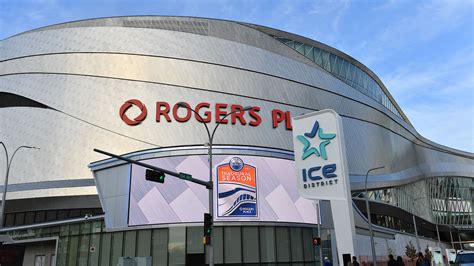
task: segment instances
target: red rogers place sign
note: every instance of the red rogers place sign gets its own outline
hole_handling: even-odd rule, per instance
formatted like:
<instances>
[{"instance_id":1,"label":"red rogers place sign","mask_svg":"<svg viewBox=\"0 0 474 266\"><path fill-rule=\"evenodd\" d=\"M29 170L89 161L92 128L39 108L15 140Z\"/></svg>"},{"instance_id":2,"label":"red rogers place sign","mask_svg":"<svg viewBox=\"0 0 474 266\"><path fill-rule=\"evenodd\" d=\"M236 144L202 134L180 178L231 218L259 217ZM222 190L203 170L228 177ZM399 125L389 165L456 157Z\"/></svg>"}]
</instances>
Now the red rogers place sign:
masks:
<instances>
[{"instance_id":1,"label":"red rogers place sign","mask_svg":"<svg viewBox=\"0 0 474 266\"><path fill-rule=\"evenodd\" d=\"M147 114L147 110L145 105L140 101L136 99L131 99L127 101L120 107L119 114L120 118L128 125L134 126L139 124L146 118ZM132 120L126 115L126 111L135 105L140 109L141 113L136 117Z\"/></svg>"},{"instance_id":2,"label":"red rogers place sign","mask_svg":"<svg viewBox=\"0 0 474 266\"><path fill-rule=\"evenodd\" d=\"M171 105L166 102L156 102L155 117L157 123L174 121L182 123L187 122L192 119L202 123L209 123L213 121L223 124L236 124L253 126L254 127L258 126L263 122L260 113L261 108L257 106L253 106L252 110L244 111L243 105L219 103L212 104L208 102L201 102L193 106L185 102L181 102L201 115L202 119L190 110L186 108L180 108L178 104ZM136 99L130 99L123 103L119 110L119 116L124 123L131 126L137 125L144 121L147 115L147 109L144 103ZM287 130L292 130L291 121L291 115L289 111L284 111L277 109L271 110L272 123L272 127L276 128L282 125ZM139 107L141 113L133 119L129 118L126 113L133 106ZM233 112L230 116L223 119L227 114Z\"/></svg>"}]
</instances>

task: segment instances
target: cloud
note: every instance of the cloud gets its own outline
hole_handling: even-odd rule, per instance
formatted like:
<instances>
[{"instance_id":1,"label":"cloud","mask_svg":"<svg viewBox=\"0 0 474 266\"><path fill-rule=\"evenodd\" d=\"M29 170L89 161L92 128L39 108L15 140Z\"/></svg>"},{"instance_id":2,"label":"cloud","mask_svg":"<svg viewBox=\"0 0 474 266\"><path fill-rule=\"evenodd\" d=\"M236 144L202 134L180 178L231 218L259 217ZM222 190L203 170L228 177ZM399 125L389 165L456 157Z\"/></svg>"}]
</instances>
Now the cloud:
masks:
<instances>
[{"instance_id":1,"label":"cloud","mask_svg":"<svg viewBox=\"0 0 474 266\"><path fill-rule=\"evenodd\" d=\"M424 94L431 97L445 98L447 96L452 99L456 94L462 95L473 91L474 78L473 73L474 69L474 54L471 48L456 52L447 60L443 57L434 59L430 61L424 61L422 65L416 58L409 62L405 62L395 70L384 75L382 79L387 86L397 99L404 100L408 100L411 98L418 98Z\"/></svg>"},{"instance_id":2,"label":"cloud","mask_svg":"<svg viewBox=\"0 0 474 266\"><path fill-rule=\"evenodd\" d=\"M314 20L320 21L322 23L315 23L315 28L313 29L321 32L320 36L324 36L327 42L334 42L338 40L338 36L340 33L340 25L341 21L345 16L350 7L351 2L348 0L321 0L313 2L307 14Z\"/></svg>"},{"instance_id":3,"label":"cloud","mask_svg":"<svg viewBox=\"0 0 474 266\"><path fill-rule=\"evenodd\" d=\"M420 104L409 107L404 110L407 115L412 118L411 121L419 133L430 140L442 145L461 150L470 152L474 152L474 137L472 133L474 128L474 108L472 104L462 105L447 103L439 104L441 103L433 104L420 103Z\"/></svg>"},{"instance_id":4,"label":"cloud","mask_svg":"<svg viewBox=\"0 0 474 266\"><path fill-rule=\"evenodd\" d=\"M374 7L371 14L375 17L386 16L385 19L374 25L367 25L367 27L374 27L377 29L371 32L371 35L366 37L371 39L370 44L362 50L351 50L355 53L360 53L365 64L371 65L382 62L387 58L402 51L413 44L431 40L447 32L450 32L459 27L468 21L472 21L473 1L442 1L420 2L401 2L388 4L382 7L382 11L376 9L379 7ZM376 16L374 15L378 12L383 12Z\"/></svg>"},{"instance_id":5,"label":"cloud","mask_svg":"<svg viewBox=\"0 0 474 266\"><path fill-rule=\"evenodd\" d=\"M474 77L474 55L472 49L466 49L453 54L447 61L442 58L420 64L415 61L401 67L382 78L387 86L414 126L421 135L440 144L467 151L474 152Z\"/></svg>"}]
</instances>

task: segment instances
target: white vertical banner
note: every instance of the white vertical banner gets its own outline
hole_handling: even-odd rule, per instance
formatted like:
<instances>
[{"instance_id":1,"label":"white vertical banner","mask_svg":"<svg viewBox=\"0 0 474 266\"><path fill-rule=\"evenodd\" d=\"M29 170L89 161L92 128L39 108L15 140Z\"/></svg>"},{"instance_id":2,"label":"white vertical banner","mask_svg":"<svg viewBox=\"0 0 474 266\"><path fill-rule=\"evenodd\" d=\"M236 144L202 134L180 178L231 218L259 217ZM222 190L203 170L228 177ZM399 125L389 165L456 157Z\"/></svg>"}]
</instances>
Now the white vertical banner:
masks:
<instances>
[{"instance_id":1,"label":"white vertical banner","mask_svg":"<svg viewBox=\"0 0 474 266\"><path fill-rule=\"evenodd\" d=\"M294 149L296 168L297 188L300 195L305 198L317 200L328 200L330 201L335 230L339 262L343 263L342 254L349 254L354 255L355 230L351 196L350 195L350 185L342 125L341 117L333 110L328 109L311 113L292 118Z\"/></svg>"}]
</instances>

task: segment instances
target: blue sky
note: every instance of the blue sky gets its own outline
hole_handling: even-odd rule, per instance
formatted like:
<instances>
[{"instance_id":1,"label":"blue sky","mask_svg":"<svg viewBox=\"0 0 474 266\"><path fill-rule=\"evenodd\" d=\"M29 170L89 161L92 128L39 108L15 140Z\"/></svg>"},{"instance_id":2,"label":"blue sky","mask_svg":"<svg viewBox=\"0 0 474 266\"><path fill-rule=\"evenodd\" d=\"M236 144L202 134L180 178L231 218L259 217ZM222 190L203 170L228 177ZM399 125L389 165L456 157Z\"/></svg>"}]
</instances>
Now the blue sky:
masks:
<instances>
[{"instance_id":1,"label":"blue sky","mask_svg":"<svg viewBox=\"0 0 474 266\"><path fill-rule=\"evenodd\" d=\"M343 0L285 1L232 0L180 1L138 0L133 1L91 0L62 1L52 0L0 0L0 39L28 30L57 23L96 17L127 15L173 15L217 18L241 21L259 24L295 33L323 42L352 56L373 70L382 80L415 127L423 136L440 144L474 153L474 1L468 0L433 1L396 0L380 1L375 0L353 1Z\"/></svg>"}]
</instances>

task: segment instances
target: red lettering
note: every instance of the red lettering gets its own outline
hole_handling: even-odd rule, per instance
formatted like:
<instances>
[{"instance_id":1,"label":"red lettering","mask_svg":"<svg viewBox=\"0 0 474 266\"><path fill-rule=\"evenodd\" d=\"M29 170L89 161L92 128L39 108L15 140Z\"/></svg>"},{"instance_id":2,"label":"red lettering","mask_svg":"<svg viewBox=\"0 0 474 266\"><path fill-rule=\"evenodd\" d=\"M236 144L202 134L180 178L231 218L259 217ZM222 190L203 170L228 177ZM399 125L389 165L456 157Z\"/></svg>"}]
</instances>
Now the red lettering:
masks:
<instances>
[{"instance_id":1,"label":"red lettering","mask_svg":"<svg viewBox=\"0 0 474 266\"><path fill-rule=\"evenodd\" d=\"M159 122L161 122L160 121L161 116L164 116L167 121L171 123L171 119L169 115L170 109L170 105L166 102L156 102L156 121ZM163 107L165 108L162 108Z\"/></svg>"},{"instance_id":2,"label":"red lettering","mask_svg":"<svg viewBox=\"0 0 474 266\"><path fill-rule=\"evenodd\" d=\"M262 118L260 116L257 112L259 112L261 108L256 106L249 110L249 115L255 120L248 123L250 124L248 125L253 126L258 126L262 122Z\"/></svg>"},{"instance_id":3,"label":"red lettering","mask_svg":"<svg viewBox=\"0 0 474 266\"><path fill-rule=\"evenodd\" d=\"M228 112L220 110L223 109L227 108L227 104L222 104L218 103L215 105L215 109L216 115L215 113L216 123L225 124L229 123L227 119L222 119L221 121L221 117L222 117L228 114L226 113Z\"/></svg>"},{"instance_id":4,"label":"red lettering","mask_svg":"<svg viewBox=\"0 0 474 266\"><path fill-rule=\"evenodd\" d=\"M274 109L273 111L272 109L272 124L273 128L277 128L279 123L280 123L285 120L285 113L282 111L278 109Z\"/></svg>"},{"instance_id":5,"label":"red lettering","mask_svg":"<svg viewBox=\"0 0 474 266\"><path fill-rule=\"evenodd\" d=\"M285 116L286 124L285 122L286 126L287 131L288 130L292 130L291 120L291 116L290 111L286 111L285 113L286 117Z\"/></svg>"},{"instance_id":6,"label":"red lettering","mask_svg":"<svg viewBox=\"0 0 474 266\"><path fill-rule=\"evenodd\" d=\"M246 125L246 122L243 116L245 112L244 110L243 112L243 107L240 105L232 105L231 108L231 113L232 111L231 118L231 122L233 125L236 124L236 120L239 119L239 120L242 125Z\"/></svg>"},{"instance_id":7,"label":"red lettering","mask_svg":"<svg viewBox=\"0 0 474 266\"><path fill-rule=\"evenodd\" d=\"M181 122L186 122L190 119L192 111L187 108L180 108L177 103L173 107L173 116L176 121ZM184 117L180 117L178 114L178 109L180 109L185 112L186 112L186 115ZM189 104L184 102L183 102L187 107L191 108Z\"/></svg>"},{"instance_id":8,"label":"red lettering","mask_svg":"<svg viewBox=\"0 0 474 266\"><path fill-rule=\"evenodd\" d=\"M202 119L196 114L195 115L196 120L202 123L209 123L211 120L212 114L210 111L205 111L204 114L205 115L201 115ZM207 110L210 106L210 104L206 102L202 102L202 103L197 104L195 109L196 113L200 113L198 112L203 108L207 108Z\"/></svg>"}]
</instances>

